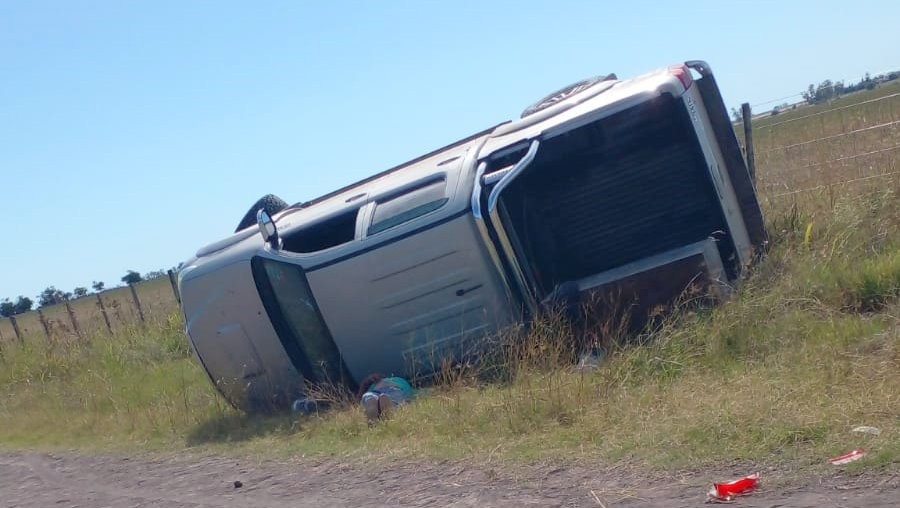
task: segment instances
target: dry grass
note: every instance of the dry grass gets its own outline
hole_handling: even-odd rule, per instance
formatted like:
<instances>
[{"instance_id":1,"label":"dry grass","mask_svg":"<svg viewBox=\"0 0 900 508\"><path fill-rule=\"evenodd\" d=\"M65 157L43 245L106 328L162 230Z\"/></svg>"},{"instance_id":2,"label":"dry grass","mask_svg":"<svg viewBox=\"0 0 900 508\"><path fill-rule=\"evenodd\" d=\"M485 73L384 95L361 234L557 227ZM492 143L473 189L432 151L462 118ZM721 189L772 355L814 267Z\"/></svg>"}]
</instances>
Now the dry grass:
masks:
<instances>
[{"instance_id":1,"label":"dry grass","mask_svg":"<svg viewBox=\"0 0 900 508\"><path fill-rule=\"evenodd\" d=\"M858 467L895 467L900 461L900 181L886 177L876 184L838 185L779 197L774 186L761 189L772 238L772 249L727 302L711 310L685 305L639 337L640 346L624 344L616 324L594 331L609 347L611 353L598 370L578 373L570 364L577 340L566 326L551 318L497 340L491 354L461 368L444 369L438 383L386 421L369 428L355 403L345 402L329 412L311 416L247 417L225 407L185 350L177 321L143 330L127 329L108 339L62 344L32 343L26 347L7 347L0 362L0 441L15 446L182 447L186 445L259 454L292 453L471 458L486 461L514 461L553 458L635 462L667 469L740 459L764 463L821 464L824 459L861 445L872 453ZM766 160L760 167L760 182L788 182L791 191L822 180L793 173L795 167ZM851 434L855 425L873 425L883 430L879 437ZM808 162L800 157L784 159L794 165Z\"/></svg>"},{"instance_id":2,"label":"dry grass","mask_svg":"<svg viewBox=\"0 0 900 508\"><path fill-rule=\"evenodd\" d=\"M564 328L540 322L521 348L510 348L508 382L483 383L475 371L455 376L387 422L368 430L355 407L320 417L298 420L292 433L263 438L250 448L276 446L287 451L358 453L360 448L390 455L421 455L525 460L556 457L635 461L667 468L738 459L768 462L785 460L818 462L859 445L875 452L869 466L900 462L900 246L900 220L897 194L886 192L836 210L828 230L807 237L805 224L782 232L769 256L729 302L715 309L678 312L656 329L643 336L644 346L621 347L597 372L578 373L570 365L567 344L572 343ZM206 436L213 441L223 435L242 435L240 422L231 422ZM865 424L883 429L880 438L851 435L850 428ZM848 244L842 249L832 248L837 239Z\"/></svg>"},{"instance_id":3,"label":"dry grass","mask_svg":"<svg viewBox=\"0 0 900 508\"><path fill-rule=\"evenodd\" d=\"M808 218L826 211L798 208L772 218L777 225L772 251L727 303L713 309L684 308L641 337L644 346L616 346L600 370L578 373L571 367L572 338L567 327L551 319L537 323L530 333L508 334L489 362L445 371L440 383L389 420L370 428L352 402L317 416L246 417L222 405L186 351L177 320L160 329L126 331L107 340L6 349L0 382L5 387L0 407L0 441L19 446L41 445L178 448L186 445L261 454L290 453L472 458L509 461L556 458L636 462L666 469L734 459L815 463L859 445L875 452L862 467L900 462L900 209L898 195L888 189L877 194L837 202L827 221L807 232ZM850 434L851 427L866 424L883 429L879 438Z\"/></svg>"},{"instance_id":4,"label":"dry grass","mask_svg":"<svg viewBox=\"0 0 900 508\"><path fill-rule=\"evenodd\" d=\"M804 189L820 188L825 191L817 194L816 199L833 199L848 192L841 188L828 189L827 186L854 180L854 185L882 185L886 182L896 185L900 177L900 82L892 82L873 90L851 94L824 105L802 108L775 116L760 119L754 122L754 139L759 179L758 188L767 206L777 206L784 200L782 195Z\"/></svg>"},{"instance_id":5,"label":"dry grass","mask_svg":"<svg viewBox=\"0 0 900 508\"><path fill-rule=\"evenodd\" d=\"M183 442L186 432L208 419L218 417L230 410L216 395L205 375L190 356L177 317L166 324L143 329L129 329L112 336L97 335L89 342L31 340L22 345L8 344L0 356L0 443L18 446L114 446L131 447L135 444L165 446Z\"/></svg>"}]
</instances>

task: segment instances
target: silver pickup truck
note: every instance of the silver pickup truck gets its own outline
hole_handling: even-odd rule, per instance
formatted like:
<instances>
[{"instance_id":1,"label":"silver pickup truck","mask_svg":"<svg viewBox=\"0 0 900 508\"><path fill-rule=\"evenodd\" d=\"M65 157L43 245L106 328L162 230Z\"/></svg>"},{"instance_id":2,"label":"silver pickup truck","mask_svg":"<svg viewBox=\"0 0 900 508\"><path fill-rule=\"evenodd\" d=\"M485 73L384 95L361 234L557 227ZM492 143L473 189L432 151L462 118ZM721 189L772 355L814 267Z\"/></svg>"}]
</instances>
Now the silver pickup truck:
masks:
<instances>
[{"instance_id":1,"label":"silver pickup truck","mask_svg":"<svg viewBox=\"0 0 900 508\"><path fill-rule=\"evenodd\" d=\"M373 372L408 376L421 375L506 327L532 318L563 287L579 295L611 290L639 310L672 298L696 281L728 286L766 245L766 234L755 191L713 75L705 62L691 61L621 81L614 74L583 80L548 96L527 109L518 120L506 122L314 200L289 206L262 200L233 236L200 249L178 274L186 330L197 357L220 392L236 407L249 411L285 406L302 394L307 383L342 383L351 386Z\"/></svg>"}]
</instances>

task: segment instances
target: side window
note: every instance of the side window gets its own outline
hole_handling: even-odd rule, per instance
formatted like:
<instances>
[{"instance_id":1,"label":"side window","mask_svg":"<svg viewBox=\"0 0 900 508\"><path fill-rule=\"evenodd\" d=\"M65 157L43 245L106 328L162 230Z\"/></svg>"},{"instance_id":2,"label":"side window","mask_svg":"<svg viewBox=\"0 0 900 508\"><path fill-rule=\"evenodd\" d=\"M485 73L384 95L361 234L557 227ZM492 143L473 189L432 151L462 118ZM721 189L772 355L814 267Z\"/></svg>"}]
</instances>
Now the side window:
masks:
<instances>
[{"instance_id":1,"label":"side window","mask_svg":"<svg viewBox=\"0 0 900 508\"><path fill-rule=\"evenodd\" d=\"M384 200L377 203L373 214L372 222L368 229L367 235L373 235L404 223L438 209L444 205L448 200L446 196L446 179L441 179Z\"/></svg>"},{"instance_id":2,"label":"side window","mask_svg":"<svg viewBox=\"0 0 900 508\"><path fill-rule=\"evenodd\" d=\"M346 243L352 241L355 236L356 224L358 209L354 209L292 232L282 237L283 243L283 249L290 252L305 253L315 252Z\"/></svg>"}]
</instances>

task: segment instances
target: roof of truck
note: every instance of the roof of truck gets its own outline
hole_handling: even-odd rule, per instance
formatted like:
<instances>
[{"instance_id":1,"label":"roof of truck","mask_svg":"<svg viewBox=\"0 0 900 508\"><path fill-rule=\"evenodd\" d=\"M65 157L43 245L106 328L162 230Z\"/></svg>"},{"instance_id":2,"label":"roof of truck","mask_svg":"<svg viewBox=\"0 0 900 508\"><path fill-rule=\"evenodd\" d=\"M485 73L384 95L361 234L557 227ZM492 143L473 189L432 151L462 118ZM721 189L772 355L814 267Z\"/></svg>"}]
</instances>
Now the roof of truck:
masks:
<instances>
[{"instance_id":1,"label":"roof of truck","mask_svg":"<svg viewBox=\"0 0 900 508\"><path fill-rule=\"evenodd\" d=\"M311 200L294 204L273 217L278 221L288 216L295 217L294 227L298 227L353 207L366 201L367 197L377 195L439 174L454 167L448 164L463 158L473 146L479 148L479 157L496 153L504 148L520 145L522 140L529 139L545 131L575 119L586 112L608 108L628 97L657 88L665 81L677 83L677 79L667 74L666 69L660 69L626 80L604 80L531 115L511 121L502 122L460 140ZM220 241L208 245L197 252L198 257L214 252L252 235L248 228Z\"/></svg>"},{"instance_id":2,"label":"roof of truck","mask_svg":"<svg viewBox=\"0 0 900 508\"><path fill-rule=\"evenodd\" d=\"M464 154L469 147L484 138L488 137L496 128L510 122L506 121L488 128L462 139L413 159L370 176L308 201L294 204L290 208L307 208L351 191L355 193L366 192L370 186L365 184L372 184L377 181L394 174L403 172L407 180L415 180L446 161L454 160ZM439 157L445 155L445 159L436 161Z\"/></svg>"},{"instance_id":3,"label":"roof of truck","mask_svg":"<svg viewBox=\"0 0 900 508\"><path fill-rule=\"evenodd\" d=\"M482 152L490 153L504 146L510 146L523 139L537 135L545 128L571 120L589 110L604 107L646 90L648 86L654 88L660 85L659 77L667 72L664 68L629 79L601 81L546 109L520 119L500 123L450 144L309 201L297 203L288 208L282 215L293 214L301 210L317 210L310 214L300 214L311 220L339 209L345 209L347 204L359 198L388 190L424 178L441 171L440 166L464 156L471 147L485 140Z\"/></svg>"}]
</instances>

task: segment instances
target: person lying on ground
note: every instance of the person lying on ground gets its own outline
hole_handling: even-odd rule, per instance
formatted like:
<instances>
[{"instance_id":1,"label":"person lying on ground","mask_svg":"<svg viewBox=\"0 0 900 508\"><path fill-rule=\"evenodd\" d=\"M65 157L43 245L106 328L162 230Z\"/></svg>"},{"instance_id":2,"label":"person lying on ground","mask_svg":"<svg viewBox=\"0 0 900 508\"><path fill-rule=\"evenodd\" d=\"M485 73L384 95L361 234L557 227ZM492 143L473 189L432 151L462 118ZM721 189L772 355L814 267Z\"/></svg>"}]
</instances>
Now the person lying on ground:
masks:
<instances>
[{"instance_id":1,"label":"person lying on ground","mask_svg":"<svg viewBox=\"0 0 900 508\"><path fill-rule=\"evenodd\" d=\"M372 374L363 380L360 384L358 396L368 421L372 422L382 417L388 416L394 407L406 404L414 397L414 391L408 381L401 377L392 376L387 378L381 374Z\"/></svg>"}]
</instances>

